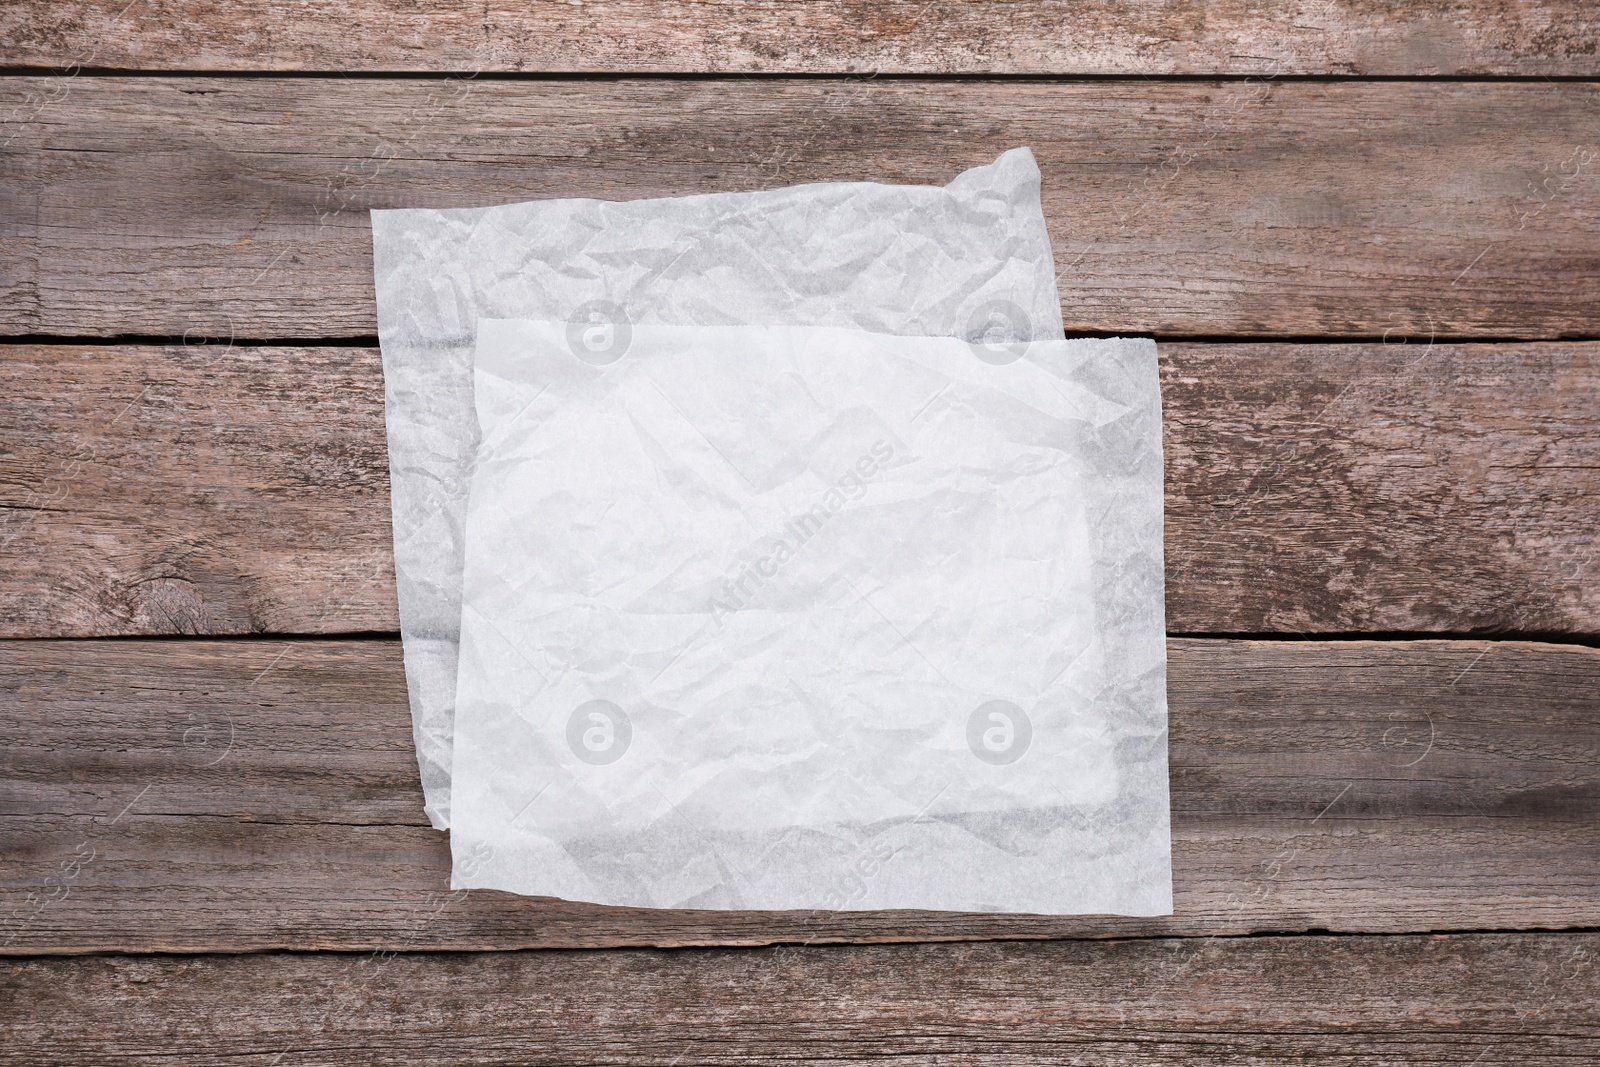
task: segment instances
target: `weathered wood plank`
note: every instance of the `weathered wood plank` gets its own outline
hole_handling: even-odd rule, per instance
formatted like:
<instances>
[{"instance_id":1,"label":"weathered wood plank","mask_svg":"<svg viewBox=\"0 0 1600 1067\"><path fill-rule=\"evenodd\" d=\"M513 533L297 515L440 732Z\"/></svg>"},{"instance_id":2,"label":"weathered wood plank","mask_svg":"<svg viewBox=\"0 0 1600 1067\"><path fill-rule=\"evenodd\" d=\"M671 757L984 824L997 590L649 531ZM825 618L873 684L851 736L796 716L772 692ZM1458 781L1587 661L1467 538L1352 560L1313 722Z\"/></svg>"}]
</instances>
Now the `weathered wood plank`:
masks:
<instances>
[{"instance_id":1,"label":"weathered wood plank","mask_svg":"<svg viewBox=\"0 0 1600 1067\"><path fill-rule=\"evenodd\" d=\"M744 913L613 909L483 891L449 893L447 841L422 818L397 642L301 641L6 642L0 645L0 729L6 752L0 786L0 941L10 954L280 949L397 950L1075 937L1322 930L1364 932L1600 926L1600 649L1511 642L1292 642L1177 640L1170 643L1171 752L1176 914L1165 919L1069 918L923 913Z\"/></svg>"},{"instance_id":2,"label":"weathered wood plank","mask_svg":"<svg viewBox=\"0 0 1600 1067\"><path fill-rule=\"evenodd\" d=\"M932 945L352 957L309 954L7 961L0 965L8 1034L0 1062L26 1064L294 1063L606 1064L927 1064L1452 1064L1568 1065L1591 1062L1600 1034L1600 934L1513 934L1442 937L1279 938L1095 943Z\"/></svg>"},{"instance_id":3,"label":"weathered wood plank","mask_svg":"<svg viewBox=\"0 0 1600 1067\"><path fill-rule=\"evenodd\" d=\"M136 78L0 78L8 195L33 212L10 223L0 332L76 336L204 334L272 339L348 337L375 333L367 207L461 206L552 196L650 197L844 179L937 183L1016 144L1032 144L1041 163L1068 329L1202 336L1584 337L1600 332L1600 87L1593 83L1027 82L764 80L561 81Z\"/></svg>"},{"instance_id":4,"label":"weathered wood plank","mask_svg":"<svg viewBox=\"0 0 1600 1067\"><path fill-rule=\"evenodd\" d=\"M1174 632L1600 632L1600 530L1593 521L1600 475L1600 343L1490 345L1163 344L1167 479L1168 626ZM396 630L379 357L372 349L232 347L217 344L167 347L0 346L0 633L9 636L367 632Z\"/></svg>"},{"instance_id":5,"label":"weathered wood plank","mask_svg":"<svg viewBox=\"0 0 1600 1067\"><path fill-rule=\"evenodd\" d=\"M0 347L0 613L5 637L92 634L398 631L389 508L381 365L378 350L333 348L268 349L197 345L166 348Z\"/></svg>"},{"instance_id":6,"label":"weathered wood plank","mask_svg":"<svg viewBox=\"0 0 1600 1067\"><path fill-rule=\"evenodd\" d=\"M1107 0L964 3L953 0L891 0L867 5L844 0L667 0L604 0L581 4L494 0L478 5L310 2L287 7L264 0L140 0L92 0L67 6L42 0L16 0L0 10L0 38L7 42L5 62L29 66L189 70L672 72L1143 74L1202 73L1361 74L1596 74L1600 23L1593 8L1573 0L1467 0L1372 3L1365 0L1295 0L1267 5L1228 0L1197 6Z\"/></svg>"}]
</instances>

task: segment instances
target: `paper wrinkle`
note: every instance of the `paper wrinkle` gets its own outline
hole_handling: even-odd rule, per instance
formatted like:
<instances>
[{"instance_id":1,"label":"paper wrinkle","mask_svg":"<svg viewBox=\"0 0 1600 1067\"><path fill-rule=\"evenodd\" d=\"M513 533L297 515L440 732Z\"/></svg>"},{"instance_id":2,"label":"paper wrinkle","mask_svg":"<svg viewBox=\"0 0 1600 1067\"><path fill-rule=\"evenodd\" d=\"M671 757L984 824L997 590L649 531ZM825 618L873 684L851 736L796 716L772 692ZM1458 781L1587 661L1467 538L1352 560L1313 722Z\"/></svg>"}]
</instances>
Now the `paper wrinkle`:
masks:
<instances>
[{"instance_id":1,"label":"paper wrinkle","mask_svg":"<svg viewBox=\"0 0 1600 1067\"><path fill-rule=\"evenodd\" d=\"M452 884L626 906L777 909L902 908L1050 913L1169 914L1171 905L1167 783L1160 398L1154 344L1146 339L1044 340L1001 353L954 339L799 326L633 326L626 353L604 366L585 362L563 322L479 319L475 405L483 434L465 520L465 588L455 722Z\"/></svg>"},{"instance_id":2,"label":"paper wrinkle","mask_svg":"<svg viewBox=\"0 0 1600 1067\"><path fill-rule=\"evenodd\" d=\"M426 811L434 827L448 827L454 690L461 611L462 524L476 435L470 358L479 317L526 317L568 321L598 300L615 306L630 324L709 325L751 323L848 326L885 333L965 336L974 315L997 301L1017 309L1023 321L1009 326L1018 338L1059 338L1062 328L1049 241L1039 200L1039 172L1027 148L958 175L946 188L847 183L621 202L569 198L473 209L372 211L378 324L384 367L397 588L409 694Z\"/></svg>"}]
</instances>

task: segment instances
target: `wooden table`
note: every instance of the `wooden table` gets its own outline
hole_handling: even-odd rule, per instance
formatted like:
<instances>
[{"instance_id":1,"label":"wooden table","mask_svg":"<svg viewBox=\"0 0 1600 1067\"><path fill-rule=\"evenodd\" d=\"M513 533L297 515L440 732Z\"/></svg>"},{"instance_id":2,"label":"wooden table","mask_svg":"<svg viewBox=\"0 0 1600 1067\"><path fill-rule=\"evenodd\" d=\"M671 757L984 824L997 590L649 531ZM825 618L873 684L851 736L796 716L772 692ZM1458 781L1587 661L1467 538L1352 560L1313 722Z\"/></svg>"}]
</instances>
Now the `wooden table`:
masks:
<instances>
[{"instance_id":1,"label":"wooden table","mask_svg":"<svg viewBox=\"0 0 1600 1067\"><path fill-rule=\"evenodd\" d=\"M1587 0L1218 3L703 0L434 4L10 0L0 18L0 637L0 922L0 1061L75 1064L939 1062L1580 1064L1600 1061L1600 84L1600 10ZM1068 331L1154 333L1161 345L1166 417L1174 916L1153 920L910 913L754 914L632 911L448 889L447 841L423 819L399 654L367 208L579 196L635 198L840 179L938 183L1019 143L1038 154Z\"/></svg>"}]
</instances>

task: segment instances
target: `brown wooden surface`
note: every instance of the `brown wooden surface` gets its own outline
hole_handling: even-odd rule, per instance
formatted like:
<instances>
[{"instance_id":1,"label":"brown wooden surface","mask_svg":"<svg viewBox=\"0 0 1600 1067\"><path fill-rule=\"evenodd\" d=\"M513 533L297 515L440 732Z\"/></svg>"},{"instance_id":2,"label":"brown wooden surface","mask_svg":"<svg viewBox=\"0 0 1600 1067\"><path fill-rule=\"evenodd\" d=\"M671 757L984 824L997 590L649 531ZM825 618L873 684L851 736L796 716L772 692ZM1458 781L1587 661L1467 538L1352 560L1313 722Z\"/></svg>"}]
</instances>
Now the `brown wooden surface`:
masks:
<instances>
[{"instance_id":1,"label":"brown wooden surface","mask_svg":"<svg viewBox=\"0 0 1600 1067\"><path fill-rule=\"evenodd\" d=\"M870 1059L890 1063L1589 1064L1600 1044L1600 648L1596 344L1600 327L1600 14L1577 0L1222 0L1217 4L955 0L612 0L511 3L21 0L1 7L0 90L0 578L0 635L211 634L209 639L0 642L0 1063L733 1063ZM1068 329L1153 334L1163 342L1170 629L1279 639L1170 641L1176 915L1152 920L907 913L774 915L610 909L447 888L448 844L422 820L397 641L273 637L395 629L367 209L575 196L634 198L842 179L937 183L1020 143L1036 149ZM1485 640L1415 642L1396 635L1475 631ZM1291 633L1371 634L1376 640L1281 640ZM233 77L241 70L365 75Z\"/></svg>"},{"instance_id":2,"label":"brown wooden surface","mask_svg":"<svg viewBox=\"0 0 1600 1067\"><path fill-rule=\"evenodd\" d=\"M306 78L0 78L0 115L10 114L0 172L6 191L0 331L12 335L321 338L375 333L367 207L475 205L549 196L647 197L841 179L938 183L1015 145L1032 145L1041 165L1068 328L1177 336L1594 338L1600 258L1600 103L1594 82L1000 82L779 79L530 81Z\"/></svg>"},{"instance_id":3,"label":"brown wooden surface","mask_svg":"<svg viewBox=\"0 0 1600 1067\"><path fill-rule=\"evenodd\" d=\"M981 1064L1461 1064L1526 1067L1589 1064L1600 1039L1594 1005L1600 994L1600 934L1357 938L1312 937L1170 942L942 945L454 955L101 958L0 963L0 991L12 1023L0 1061L31 1064L366 1064L370 1063L549 1064L954 1063Z\"/></svg>"},{"instance_id":4,"label":"brown wooden surface","mask_svg":"<svg viewBox=\"0 0 1600 1067\"><path fill-rule=\"evenodd\" d=\"M398 644L392 641L61 641L0 643L0 727L7 753L0 793L0 940L8 953L297 949L384 950L1111 936L1323 930L1369 932L1600 926L1600 720L1592 713L1600 678L1600 649L1517 642L1287 642L1176 639L1169 650L1176 915L1162 919L1057 918L921 913L722 913L601 908L485 891L450 893L447 839L422 818Z\"/></svg>"},{"instance_id":5,"label":"brown wooden surface","mask_svg":"<svg viewBox=\"0 0 1600 1067\"><path fill-rule=\"evenodd\" d=\"M1163 344L1169 630L1196 633L1402 631L1600 633L1600 402L1600 343L1480 345ZM0 623L3 636L364 632L396 630L380 359L376 349L231 347L216 342L162 348L46 344L0 348Z\"/></svg>"},{"instance_id":6,"label":"brown wooden surface","mask_svg":"<svg viewBox=\"0 0 1600 1067\"><path fill-rule=\"evenodd\" d=\"M1576 0L1290 0L1269 4L1222 0L1205 4L1135 4L1120 0L1025 0L1009 3L973 3L956 0L665 0L605 0L580 4L537 0L452 4L386 0L283 4L265 0L94 0L66 5L45 0L15 0L0 9L0 40L7 42L4 61L16 65L157 70L677 72L1145 74L1187 73L1596 75L1600 22L1592 5Z\"/></svg>"}]
</instances>

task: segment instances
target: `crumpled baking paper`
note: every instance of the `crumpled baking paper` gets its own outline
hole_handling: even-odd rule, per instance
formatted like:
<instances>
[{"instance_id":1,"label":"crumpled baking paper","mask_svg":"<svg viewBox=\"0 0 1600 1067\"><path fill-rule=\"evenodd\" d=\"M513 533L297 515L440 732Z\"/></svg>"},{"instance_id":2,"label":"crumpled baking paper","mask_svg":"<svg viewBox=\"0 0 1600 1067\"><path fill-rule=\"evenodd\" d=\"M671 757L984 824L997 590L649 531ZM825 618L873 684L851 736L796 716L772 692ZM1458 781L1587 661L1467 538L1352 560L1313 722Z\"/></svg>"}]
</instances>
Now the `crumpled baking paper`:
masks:
<instances>
[{"instance_id":1,"label":"crumpled baking paper","mask_svg":"<svg viewBox=\"0 0 1600 1067\"><path fill-rule=\"evenodd\" d=\"M465 523L466 557L454 758L452 885L630 906L729 909L927 909L1163 915L1172 910L1166 741L1161 420L1155 343L1137 338L1008 343L997 333L973 342L832 328L608 326L480 319L475 390L482 436Z\"/></svg>"},{"instance_id":2,"label":"crumpled baking paper","mask_svg":"<svg viewBox=\"0 0 1600 1067\"><path fill-rule=\"evenodd\" d=\"M472 409L471 352L478 317L536 317L626 328L629 322L692 325L755 323L853 326L887 333L964 335L998 322L1016 338L1062 336L1052 256L1039 198L1039 172L1027 148L960 175L944 188L847 183L628 202L552 200L477 209L373 211L376 297L385 380L396 576L408 687L427 814L435 827L449 826L451 747L462 558L461 527L476 430Z\"/></svg>"}]
</instances>

